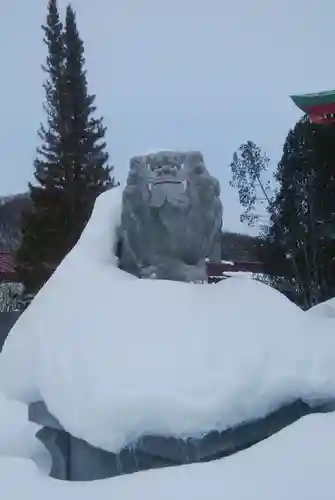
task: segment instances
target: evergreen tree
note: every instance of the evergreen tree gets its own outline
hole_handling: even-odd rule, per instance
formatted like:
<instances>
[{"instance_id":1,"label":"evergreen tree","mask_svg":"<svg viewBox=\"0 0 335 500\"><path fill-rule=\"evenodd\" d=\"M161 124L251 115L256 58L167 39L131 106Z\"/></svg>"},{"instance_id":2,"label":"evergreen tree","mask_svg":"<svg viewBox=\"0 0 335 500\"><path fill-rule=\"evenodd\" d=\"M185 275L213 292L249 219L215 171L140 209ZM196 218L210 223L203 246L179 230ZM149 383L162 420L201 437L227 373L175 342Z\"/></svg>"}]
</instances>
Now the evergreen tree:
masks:
<instances>
[{"instance_id":1,"label":"evergreen tree","mask_svg":"<svg viewBox=\"0 0 335 500\"><path fill-rule=\"evenodd\" d=\"M34 175L38 185L28 184L34 209L32 213L25 216L23 222L23 243L17 254L18 267L27 293L32 294L37 292L77 241L90 215L96 198L99 194L115 185L114 180L111 176L112 167L108 165L108 156L104 139L106 131L102 118L95 118L94 96L88 93L85 67L84 46L77 29L75 14L71 7L67 7L65 28L60 21L56 0L49 0L47 22L43 28L48 52L46 64L43 68L47 76L44 86L46 98L44 107L47 115L47 126L40 125L39 137L42 141L42 146L38 148Z\"/></svg>"},{"instance_id":2,"label":"evergreen tree","mask_svg":"<svg viewBox=\"0 0 335 500\"><path fill-rule=\"evenodd\" d=\"M288 134L283 150L283 154L276 173L276 178L279 188L271 208L270 225L260 254L267 274L273 277L278 288L303 307L307 308L334 295L335 282L333 275L334 242L328 229L334 222L335 207L334 192L334 146L334 130L310 123L307 119L303 117Z\"/></svg>"},{"instance_id":3,"label":"evergreen tree","mask_svg":"<svg viewBox=\"0 0 335 500\"><path fill-rule=\"evenodd\" d=\"M240 201L244 209L241 220L253 224L259 217L256 208L260 196L266 201L270 222L269 226L263 225L258 252L259 260L263 262L267 280L294 301L306 308L335 294L334 271L335 202L334 198L335 184L335 145L334 127L324 127L311 124L307 118L302 118L288 135L284 146L282 158L279 163L275 178L279 187L277 193L271 193L268 186L263 182L261 176L267 171L268 160L259 147L250 141L242 145L234 155L231 165L232 175L231 185L237 187Z\"/></svg>"}]
</instances>

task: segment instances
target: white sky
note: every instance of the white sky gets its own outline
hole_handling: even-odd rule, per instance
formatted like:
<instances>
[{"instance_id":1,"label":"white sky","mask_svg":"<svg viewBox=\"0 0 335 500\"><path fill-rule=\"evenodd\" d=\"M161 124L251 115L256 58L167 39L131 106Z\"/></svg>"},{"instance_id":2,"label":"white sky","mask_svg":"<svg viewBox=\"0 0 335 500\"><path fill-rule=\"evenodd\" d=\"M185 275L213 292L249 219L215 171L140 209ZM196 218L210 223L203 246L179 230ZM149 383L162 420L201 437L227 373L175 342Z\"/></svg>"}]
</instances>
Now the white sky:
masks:
<instances>
[{"instance_id":1,"label":"white sky","mask_svg":"<svg viewBox=\"0 0 335 500\"><path fill-rule=\"evenodd\" d=\"M279 158L286 135L300 115L288 97L292 93L316 91L335 87L335 46L333 38L335 14L335 0L149 0L73 0L72 4L77 11L79 31L85 43L90 92L97 94L98 112L104 116L108 131L108 145L117 178L124 182L130 156L155 148L202 149L208 169L221 181L226 228L235 230L248 229L239 223L240 209L236 194L228 185L230 174L229 165L232 154L242 141L251 139L264 148L275 164ZM0 195L23 191L32 177L38 125L44 117L42 106L43 94L41 65L44 61L45 53L40 26L45 20L47 0L0 0L0 43L2 114L1 126L2 150ZM62 11L66 5L66 0L58 0Z\"/></svg>"}]
</instances>

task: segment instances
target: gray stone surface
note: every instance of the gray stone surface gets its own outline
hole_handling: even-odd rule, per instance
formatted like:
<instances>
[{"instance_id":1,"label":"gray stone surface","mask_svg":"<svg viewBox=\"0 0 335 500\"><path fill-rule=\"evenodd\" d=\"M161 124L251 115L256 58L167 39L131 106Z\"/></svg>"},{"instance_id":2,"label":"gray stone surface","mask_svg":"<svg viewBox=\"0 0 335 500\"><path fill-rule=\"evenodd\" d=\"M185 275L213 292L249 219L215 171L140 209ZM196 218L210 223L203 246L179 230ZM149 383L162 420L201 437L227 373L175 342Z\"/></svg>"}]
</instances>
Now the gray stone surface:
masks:
<instances>
[{"instance_id":1,"label":"gray stone surface","mask_svg":"<svg viewBox=\"0 0 335 500\"><path fill-rule=\"evenodd\" d=\"M161 436L145 436L132 446L122 449L118 455L94 447L82 440L74 437L64 431L58 421L51 416L44 403L40 402L30 405L29 412L29 420L44 426L37 434L38 438L50 452L52 459L51 476L58 479L77 481L85 481L109 478L142 470L165 467L198 462L205 462L221 458L245 449L258 442L265 439L306 415L312 413L333 411L335 407L333 402L313 408L300 400L283 407L264 418L248 422L222 432L212 431L202 438L182 440L173 437Z\"/></svg>"},{"instance_id":2,"label":"gray stone surface","mask_svg":"<svg viewBox=\"0 0 335 500\"><path fill-rule=\"evenodd\" d=\"M11 329L14 325L19 317L21 313L20 311L12 311L8 312L0 312L0 352Z\"/></svg>"},{"instance_id":3,"label":"gray stone surface","mask_svg":"<svg viewBox=\"0 0 335 500\"><path fill-rule=\"evenodd\" d=\"M220 261L220 234L222 223L222 205L219 197L220 193L219 182L209 174L205 166L202 154L198 151L182 152L161 151L157 153L132 158L127 183L123 193L123 201L120 233L119 264L122 269L142 278L166 279L178 281L198 281L207 280L205 257Z\"/></svg>"}]
</instances>

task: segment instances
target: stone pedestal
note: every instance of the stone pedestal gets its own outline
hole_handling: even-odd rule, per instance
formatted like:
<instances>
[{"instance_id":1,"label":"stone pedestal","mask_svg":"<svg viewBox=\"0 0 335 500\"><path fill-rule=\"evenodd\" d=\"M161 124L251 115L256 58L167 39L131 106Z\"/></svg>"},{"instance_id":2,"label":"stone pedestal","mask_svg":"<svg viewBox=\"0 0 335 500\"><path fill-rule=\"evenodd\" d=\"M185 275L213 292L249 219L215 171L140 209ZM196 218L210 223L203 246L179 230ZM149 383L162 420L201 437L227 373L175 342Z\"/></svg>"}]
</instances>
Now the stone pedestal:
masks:
<instances>
[{"instance_id":1,"label":"stone pedestal","mask_svg":"<svg viewBox=\"0 0 335 500\"><path fill-rule=\"evenodd\" d=\"M304 416L311 413L334 411L335 403L330 403L313 409L305 403L299 400L263 418L237 426L224 432L212 431L202 438L183 440L171 437L157 436L145 436L131 447L124 448L117 454L93 447L85 441L74 437L64 430L57 420L51 415L43 402L39 402L29 405L29 420L44 427L37 432L37 438L41 441L50 453L52 458L52 467L50 476L58 479L74 481L88 481L109 478L138 471L197 462L206 462L224 457L245 449L270 436Z\"/></svg>"}]
</instances>

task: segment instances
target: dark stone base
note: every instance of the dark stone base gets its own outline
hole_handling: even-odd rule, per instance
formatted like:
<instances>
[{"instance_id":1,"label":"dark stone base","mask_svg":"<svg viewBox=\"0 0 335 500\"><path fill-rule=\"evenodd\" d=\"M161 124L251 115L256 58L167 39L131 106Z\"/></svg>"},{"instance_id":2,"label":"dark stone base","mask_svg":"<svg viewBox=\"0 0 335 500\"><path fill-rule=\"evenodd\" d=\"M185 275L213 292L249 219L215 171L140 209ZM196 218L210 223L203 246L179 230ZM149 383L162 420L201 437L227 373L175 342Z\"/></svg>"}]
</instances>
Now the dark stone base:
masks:
<instances>
[{"instance_id":1,"label":"dark stone base","mask_svg":"<svg viewBox=\"0 0 335 500\"><path fill-rule=\"evenodd\" d=\"M223 432L212 431L202 438L182 440L171 437L155 436L146 436L141 439L131 448L123 448L119 454L111 453L94 447L82 440L74 437L65 431L48 411L44 403L40 402L30 405L29 412L29 417L31 421L44 426L37 434L38 438L50 452L52 459L52 467L50 476L58 479L74 481L88 481L109 478L138 471L197 462L205 462L225 457L251 446L265 439L306 415L313 413L323 413L335 410L335 404L331 403L314 408L299 400L293 403L283 407L264 418L249 422Z\"/></svg>"}]
</instances>

